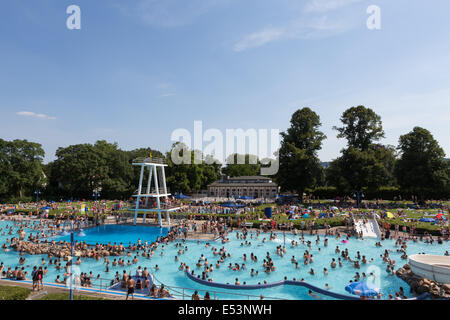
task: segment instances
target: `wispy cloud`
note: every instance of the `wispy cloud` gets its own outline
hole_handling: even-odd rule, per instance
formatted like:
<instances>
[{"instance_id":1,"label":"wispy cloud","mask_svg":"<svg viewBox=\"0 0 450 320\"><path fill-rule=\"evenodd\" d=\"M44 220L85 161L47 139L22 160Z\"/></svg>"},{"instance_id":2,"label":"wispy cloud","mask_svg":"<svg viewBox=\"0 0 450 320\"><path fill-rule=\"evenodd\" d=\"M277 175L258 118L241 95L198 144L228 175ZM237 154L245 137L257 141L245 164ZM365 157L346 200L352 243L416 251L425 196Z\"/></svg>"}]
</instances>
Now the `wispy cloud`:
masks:
<instances>
[{"instance_id":1,"label":"wispy cloud","mask_svg":"<svg viewBox=\"0 0 450 320\"><path fill-rule=\"evenodd\" d=\"M333 36L334 35L339 34L351 29L355 25L348 20L341 18L334 18L332 19L327 16L321 16L305 19L292 20L289 24L279 27L267 27L257 32L245 36L238 41L233 46L233 50L236 52L240 52L245 50L262 46L272 42L288 39L309 39Z\"/></svg>"},{"instance_id":2,"label":"wispy cloud","mask_svg":"<svg viewBox=\"0 0 450 320\"><path fill-rule=\"evenodd\" d=\"M29 111L22 111L15 113L20 116L33 117L41 119L54 120L56 119L56 117L47 115L45 114L37 113Z\"/></svg>"},{"instance_id":3,"label":"wispy cloud","mask_svg":"<svg viewBox=\"0 0 450 320\"><path fill-rule=\"evenodd\" d=\"M312 39L328 37L343 33L355 27L356 23L355 18L349 18L347 15L335 12L337 9L349 6L364 0L310 0L304 7L299 16L283 25L265 27L258 31L246 35L233 44L233 51L240 52L249 49L259 47L277 41L289 39Z\"/></svg>"},{"instance_id":4,"label":"wispy cloud","mask_svg":"<svg viewBox=\"0 0 450 320\"><path fill-rule=\"evenodd\" d=\"M158 97L163 97L161 98L166 97L174 96L177 94L173 93L164 93L166 94L162 94Z\"/></svg>"},{"instance_id":5,"label":"wispy cloud","mask_svg":"<svg viewBox=\"0 0 450 320\"><path fill-rule=\"evenodd\" d=\"M165 83L160 83L156 85L156 88L162 93L158 96L161 98L170 97L170 96L174 96L176 95L175 91L176 89L174 85L172 83L168 82L163 82Z\"/></svg>"},{"instance_id":6,"label":"wispy cloud","mask_svg":"<svg viewBox=\"0 0 450 320\"><path fill-rule=\"evenodd\" d=\"M237 52L243 51L250 48L257 47L261 46L266 44L280 39L285 36L286 32L283 28L279 28L267 27L261 31L250 34L244 37L240 40L234 44L233 50Z\"/></svg>"}]
</instances>

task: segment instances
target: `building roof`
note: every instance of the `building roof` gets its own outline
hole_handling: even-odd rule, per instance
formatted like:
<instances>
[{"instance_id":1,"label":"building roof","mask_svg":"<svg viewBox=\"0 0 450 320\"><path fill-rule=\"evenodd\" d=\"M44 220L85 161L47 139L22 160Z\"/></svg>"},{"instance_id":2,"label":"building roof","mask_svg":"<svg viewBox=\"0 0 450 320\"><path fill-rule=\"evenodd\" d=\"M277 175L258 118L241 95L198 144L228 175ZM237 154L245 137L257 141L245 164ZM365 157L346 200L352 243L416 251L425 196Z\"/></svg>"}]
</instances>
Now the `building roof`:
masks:
<instances>
[{"instance_id":1,"label":"building roof","mask_svg":"<svg viewBox=\"0 0 450 320\"><path fill-rule=\"evenodd\" d=\"M261 176L239 176L235 177L231 177L227 179L229 180L270 180L272 179L267 177Z\"/></svg>"},{"instance_id":2,"label":"building roof","mask_svg":"<svg viewBox=\"0 0 450 320\"><path fill-rule=\"evenodd\" d=\"M273 182L267 183L235 183L216 181L218 182L214 182L208 185L208 187L275 187L279 186L277 184Z\"/></svg>"},{"instance_id":3,"label":"building roof","mask_svg":"<svg viewBox=\"0 0 450 320\"><path fill-rule=\"evenodd\" d=\"M271 178L262 176L239 176L237 177L225 178L212 183L207 186L210 187L264 187L277 187L278 185L274 182L273 182Z\"/></svg>"}]
</instances>

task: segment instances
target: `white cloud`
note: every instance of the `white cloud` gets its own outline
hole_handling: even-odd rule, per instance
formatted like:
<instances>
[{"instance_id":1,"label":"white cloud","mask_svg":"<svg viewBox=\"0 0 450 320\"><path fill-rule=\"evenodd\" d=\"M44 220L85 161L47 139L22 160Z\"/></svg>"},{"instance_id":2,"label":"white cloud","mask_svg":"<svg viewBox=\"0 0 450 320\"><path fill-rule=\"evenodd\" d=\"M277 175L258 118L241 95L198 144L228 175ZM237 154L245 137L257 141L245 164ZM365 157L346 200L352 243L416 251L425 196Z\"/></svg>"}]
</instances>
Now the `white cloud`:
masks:
<instances>
[{"instance_id":1,"label":"white cloud","mask_svg":"<svg viewBox=\"0 0 450 320\"><path fill-rule=\"evenodd\" d=\"M257 47L261 46L267 43L275 41L285 36L286 32L283 28L278 28L268 27L261 31L250 34L244 37L236 43L234 45L233 50L237 52L243 51L250 48Z\"/></svg>"},{"instance_id":2,"label":"white cloud","mask_svg":"<svg viewBox=\"0 0 450 320\"><path fill-rule=\"evenodd\" d=\"M355 24L348 19L342 18L330 18L327 16L312 17L293 20L286 25L281 27L267 27L262 30L245 36L234 44L233 49L236 52L240 52L245 50L262 46L275 41L286 39L310 39L327 37L342 33L353 28Z\"/></svg>"},{"instance_id":3,"label":"white cloud","mask_svg":"<svg viewBox=\"0 0 450 320\"><path fill-rule=\"evenodd\" d=\"M350 14L347 11L343 12L335 12L337 9L346 7L358 3L364 0L310 0L304 7L301 13L295 18L283 25L266 27L259 31L245 35L233 45L233 51L240 52L249 49L259 47L276 41L290 39L314 39L328 37L343 33L353 28L359 23L360 15Z\"/></svg>"},{"instance_id":4,"label":"white cloud","mask_svg":"<svg viewBox=\"0 0 450 320\"><path fill-rule=\"evenodd\" d=\"M175 93L164 93L166 94L161 94L160 97L166 97L175 96Z\"/></svg>"},{"instance_id":5,"label":"white cloud","mask_svg":"<svg viewBox=\"0 0 450 320\"><path fill-rule=\"evenodd\" d=\"M33 117L41 119L55 120L56 118L57 117L51 116L49 116L45 114L37 113L29 111L21 111L16 113L17 115L22 116Z\"/></svg>"},{"instance_id":6,"label":"white cloud","mask_svg":"<svg viewBox=\"0 0 450 320\"><path fill-rule=\"evenodd\" d=\"M177 95L176 94L175 92L176 90L175 86L172 83L168 82L164 82L156 85L156 88L162 93L158 96L161 98L173 96Z\"/></svg>"}]
</instances>

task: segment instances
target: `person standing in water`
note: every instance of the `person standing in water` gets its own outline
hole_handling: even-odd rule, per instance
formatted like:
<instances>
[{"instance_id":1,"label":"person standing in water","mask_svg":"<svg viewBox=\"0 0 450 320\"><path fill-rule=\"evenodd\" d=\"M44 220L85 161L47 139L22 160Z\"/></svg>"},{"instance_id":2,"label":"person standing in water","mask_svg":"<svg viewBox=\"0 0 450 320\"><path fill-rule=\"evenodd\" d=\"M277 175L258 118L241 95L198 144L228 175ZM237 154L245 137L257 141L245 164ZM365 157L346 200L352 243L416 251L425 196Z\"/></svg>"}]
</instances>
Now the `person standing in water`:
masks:
<instances>
[{"instance_id":1,"label":"person standing in water","mask_svg":"<svg viewBox=\"0 0 450 320\"><path fill-rule=\"evenodd\" d=\"M135 282L133 278L131 277L129 277L127 281L127 291L126 300L128 300L128 297L131 293L132 299L133 300L134 300L134 296Z\"/></svg>"}]
</instances>

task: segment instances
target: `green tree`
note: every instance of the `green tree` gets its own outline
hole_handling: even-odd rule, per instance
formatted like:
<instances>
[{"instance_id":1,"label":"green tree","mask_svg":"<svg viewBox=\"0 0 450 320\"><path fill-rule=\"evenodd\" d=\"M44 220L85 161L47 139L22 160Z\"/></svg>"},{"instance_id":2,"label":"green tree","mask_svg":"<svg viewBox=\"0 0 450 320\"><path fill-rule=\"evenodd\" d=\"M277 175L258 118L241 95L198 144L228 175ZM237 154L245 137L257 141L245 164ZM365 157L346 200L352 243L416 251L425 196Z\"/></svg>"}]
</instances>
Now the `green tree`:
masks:
<instances>
[{"instance_id":1,"label":"green tree","mask_svg":"<svg viewBox=\"0 0 450 320\"><path fill-rule=\"evenodd\" d=\"M95 142L94 149L99 156L107 169L103 171L103 175L99 177L100 179L101 194L106 198L120 199L127 198L131 195L132 192L133 170L132 166L129 160L129 156L127 152L119 149L117 143L112 144L103 140Z\"/></svg>"},{"instance_id":2,"label":"green tree","mask_svg":"<svg viewBox=\"0 0 450 320\"><path fill-rule=\"evenodd\" d=\"M282 139L281 146L279 152L279 170L276 176L276 179L283 190L292 190L297 192L301 199L306 188L314 187L320 182L322 175L322 167L317 152L321 149L322 141L327 137L318 129L321 125L319 116L309 108L302 108L293 114L290 121L291 125L286 132L281 133Z\"/></svg>"},{"instance_id":3,"label":"green tree","mask_svg":"<svg viewBox=\"0 0 450 320\"><path fill-rule=\"evenodd\" d=\"M252 176L259 175L260 171L261 165L257 156L248 154L243 155L235 153L227 157L226 166L222 170L223 174L231 177L244 176Z\"/></svg>"},{"instance_id":4,"label":"green tree","mask_svg":"<svg viewBox=\"0 0 450 320\"><path fill-rule=\"evenodd\" d=\"M327 179L330 184L336 187L343 193L351 193L357 190L365 190L373 192L377 191L382 186L391 186L394 181L394 174L395 152L393 148L389 146L377 145L371 145L368 150L362 151L354 147L350 147L342 151L342 156L332 162L326 172Z\"/></svg>"},{"instance_id":5,"label":"green tree","mask_svg":"<svg viewBox=\"0 0 450 320\"><path fill-rule=\"evenodd\" d=\"M56 153L57 159L46 166L46 170L51 177L50 182L49 189L54 196L84 198L91 198L94 190L101 190L101 197L107 199L127 199L137 190L139 181L140 171L140 167L132 165L133 160L140 157L164 157L162 153L156 150L149 148L140 148L129 151L120 150L117 143L109 143L101 139L94 144L83 144L73 145L66 148L59 148ZM147 185L148 175L143 178L143 184Z\"/></svg>"},{"instance_id":6,"label":"green tree","mask_svg":"<svg viewBox=\"0 0 450 320\"><path fill-rule=\"evenodd\" d=\"M394 168L396 155L393 147L373 143L384 137L381 119L372 109L361 106L348 108L342 115L340 119L343 124L343 127L332 127L339 132L337 137L347 139L347 148L341 151L341 156L333 161L326 170L326 179L328 184L336 187L342 194L351 193L358 191L365 190L374 192L382 186L391 186L395 183Z\"/></svg>"},{"instance_id":7,"label":"green tree","mask_svg":"<svg viewBox=\"0 0 450 320\"><path fill-rule=\"evenodd\" d=\"M164 154L157 150L147 147L145 148L138 148L127 152L128 157L128 161L132 168L133 174L131 180L131 186L130 190L129 195L135 194L138 188L140 173L140 166L132 166L132 161L138 158L148 158L148 157L165 159ZM143 186L147 185L148 181L148 175L144 175L143 180Z\"/></svg>"},{"instance_id":8,"label":"green tree","mask_svg":"<svg viewBox=\"0 0 450 320\"><path fill-rule=\"evenodd\" d=\"M23 197L27 194L31 196L35 189L42 187L46 180L43 171L42 163L45 153L40 144L24 140L2 141L0 143L0 171L3 171L4 177L0 181L0 190L11 196L16 196ZM5 176L8 181L5 182ZM7 191L3 188L8 188Z\"/></svg>"},{"instance_id":9,"label":"green tree","mask_svg":"<svg viewBox=\"0 0 450 320\"><path fill-rule=\"evenodd\" d=\"M68 197L91 198L93 190L102 186L102 177L105 177L108 171L107 162L95 149L93 145L89 144L78 144L63 148L61 147L57 149L56 154L57 159L51 164L51 185L56 186L60 189L60 194Z\"/></svg>"},{"instance_id":10,"label":"green tree","mask_svg":"<svg viewBox=\"0 0 450 320\"><path fill-rule=\"evenodd\" d=\"M340 133L336 136L339 138L345 138L349 147L353 147L363 151L368 149L373 142L379 140L384 137L384 132L382 126L381 117L378 115L371 109L360 105L356 107L351 107L344 112L339 120L343 123L343 127L332 127Z\"/></svg>"},{"instance_id":11,"label":"green tree","mask_svg":"<svg viewBox=\"0 0 450 320\"><path fill-rule=\"evenodd\" d=\"M427 194L432 194L436 191L448 188L449 180L448 174L449 170L448 164L444 159L445 153L429 131L420 127L414 127L412 131L404 135L400 136L398 149L401 155L396 164L395 171L398 183L403 190L408 191L424 199Z\"/></svg>"},{"instance_id":12,"label":"green tree","mask_svg":"<svg viewBox=\"0 0 450 320\"><path fill-rule=\"evenodd\" d=\"M185 145L181 143L175 143L172 147L171 151L167 152L166 159L168 164L167 171L167 183L172 193L179 192L188 193L206 189L207 185L217 180L220 175L220 163L216 160L204 155L199 150L191 150ZM186 156L185 161L179 163L172 158L172 152L177 151L180 157ZM194 158L201 160L201 163L195 163Z\"/></svg>"},{"instance_id":13,"label":"green tree","mask_svg":"<svg viewBox=\"0 0 450 320\"><path fill-rule=\"evenodd\" d=\"M7 146L8 142L2 139L0 139L0 199L5 199L9 197L9 191L10 193L9 187L11 167L8 159L7 152Z\"/></svg>"}]
</instances>

